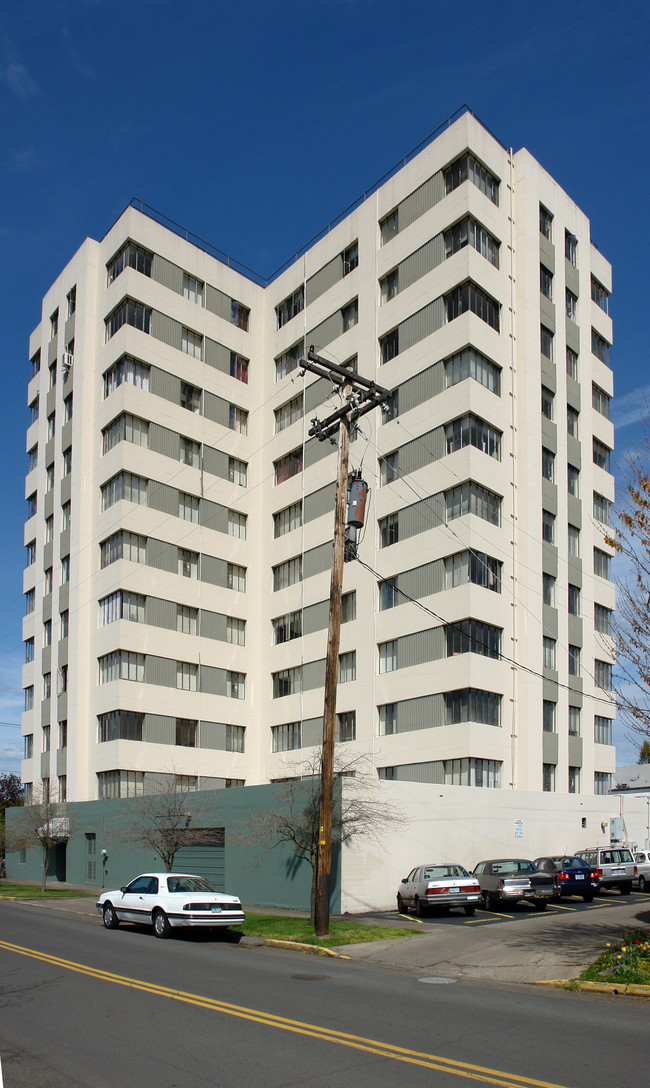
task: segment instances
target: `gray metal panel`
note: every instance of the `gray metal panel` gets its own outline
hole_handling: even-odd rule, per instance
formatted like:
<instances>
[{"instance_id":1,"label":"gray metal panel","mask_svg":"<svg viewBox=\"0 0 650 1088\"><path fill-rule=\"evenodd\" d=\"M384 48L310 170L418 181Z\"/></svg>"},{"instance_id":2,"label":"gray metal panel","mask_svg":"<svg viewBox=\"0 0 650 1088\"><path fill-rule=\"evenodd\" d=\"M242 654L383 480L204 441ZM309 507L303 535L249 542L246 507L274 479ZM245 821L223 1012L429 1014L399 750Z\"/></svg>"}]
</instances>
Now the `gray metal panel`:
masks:
<instances>
[{"instance_id":1,"label":"gray metal panel","mask_svg":"<svg viewBox=\"0 0 650 1088\"><path fill-rule=\"evenodd\" d=\"M439 660L446 655L446 643L444 627L438 627L415 632L398 638L398 662L399 668L411 667L428 662Z\"/></svg>"},{"instance_id":2,"label":"gray metal panel","mask_svg":"<svg viewBox=\"0 0 650 1088\"><path fill-rule=\"evenodd\" d=\"M568 619L568 636L569 644L580 647L583 647L583 622L580 617L569 614Z\"/></svg>"},{"instance_id":3,"label":"gray metal panel","mask_svg":"<svg viewBox=\"0 0 650 1088\"><path fill-rule=\"evenodd\" d=\"M226 681L226 670L202 665L200 669L199 688L201 692L215 695L226 696L227 692Z\"/></svg>"},{"instance_id":4,"label":"gray metal panel","mask_svg":"<svg viewBox=\"0 0 650 1088\"><path fill-rule=\"evenodd\" d=\"M545 675L543 679L543 699L548 701L557 702L558 696L558 687L557 680L553 680L548 676Z\"/></svg>"},{"instance_id":5,"label":"gray metal panel","mask_svg":"<svg viewBox=\"0 0 650 1088\"><path fill-rule=\"evenodd\" d=\"M147 490L147 505L148 507L172 516L178 516L179 506L179 490L154 480L149 480Z\"/></svg>"},{"instance_id":6,"label":"gray metal panel","mask_svg":"<svg viewBox=\"0 0 650 1088\"><path fill-rule=\"evenodd\" d=\"M445 435L444 427L440 426L399 448L398 457L398 467L401 475L410 474L444 456L446 452Z\"/></svg>"},{"instance_id":7,"label":"gray metal panel","mask_svg":"<svg viewBox=\"0 0 650 1088\"><path fill-rule=\"evenodd\" d=\"M48 778L50 774L50 751L46 752L42 752L40 762L40 774L41 778Z\"/></svg>"},{"instance_id":8,"label":"gray metal panel","mask_svg":"<svg viewBox=\"0 0 650 1088\"><path fill-rule=\"evenodd\" d=\"M398 522L399 540L405 539L438 526L444 522L446 518L445 496L443 492L415 503L398 511Z\"/></svg>"},{"instance_id":9,"label":"gray metal panel","mask_svg":"<svg viewBox=\"0 0 650 1088\"><path fill-rule=\"evenodd\" d=\"M303 579L305 579L331 569L333 543L329 541L305 552L303 559Z\"/></svg>"},{"instance_id":10,"label":"gray metal panel","mask_svg":"<svg viewBox=\"0 0 650 1088\"><path fill-rule=\"evenodd\" d=\"M541 378L542 384L548 388L554 393L557 391L556 365L545 357L547 356L541 356Z\"/></svg>"},{"instance_id":11,"label":"gray metal panel","mask_svg":"<svg viewBox=\"0 0 650 1088\"><path fill-rule=\"evenodd\" d=\"M566 286L574 295L579 296L579 272L578 268L572 265L569 261L565 259L565 282Z\"/></svg>"},{"instance_id":12,"label":"gray metal panel","mask_svg":"<svg viewBox=\"0 0 650 1088\"><path fill-rule=\"evenodd\" d=\"M146 555L146 565L168 572L177 573L178 569L178 549L176 545L160 540L153 538L149 538L146 543L145 553Z\"/></svg>"},{"instance_id":13,"label":"gray metal panel","mask_svg":"<svg viewBox=\"0 0 650 1088\"><path fill-rule=\"evenodd\" d=\"M315 661L304 663L302 667L302 690L303 692L324 687L325 677L325 659L321 659Z\"/></svg>"},{"instance_id":14,"label":"gray metal panel","mask_svg":"<svg viewBox=\"0 0 650 1088\"><path fill-rule=\"evenodd\" d=\"M208 446L203 446L203 468L206 473L220 477L224 479L228 479L229 471L229 462L228 455L221 451Z\"/></svg>"},{"instance_id":15,"label":"gray metal panel","mask_svg":"<svg viewBox=\"0 0 650 1088\"><path fill-rule=\"evenodd\" d=\"M204 499L200 499L199 504L199 524L204 527L223 533L228 533L228 508L220 504Z\"/></svg>"},{"instance_id":16,"label":"gray metal panel","mask_svg":"<svg viewBox=\"0 0 650 1088\"><path fill-rule=\"evenodd\" d=\"M230 373L230 350L223 345L210 339L206 336L204 340L205 348L205 360L206 364L221 372L228 374Z\"/></svg>"},{"instance_id":17,"label":"gray metal panel","mask_svg":"<svg viewBox=\"0 0 650 1088\"><path fill-rule=\"evenodd\" d=\"M42 649L41 664L42 673L48 673L51 669L51 647L45 647ZM51 607L49 608L50 615L46 618L51 619Z\"/></svg>"},{"instance_id":18,"label":"gray metal panel","mask_svg":"<svg viewBox=\"0 0 650 1088\"><path fill-rule=\"evenodd\" d=\"M582 528L582 505L581 500L571 495L567 495L568 511L568 522L578 528Z\"/></svg>"},{"instance_id":19,"label":"gray metal panel","mask_svg":"<svg viewBox=\"0 0 650 1088\"><path fill-rule=\"evenodd\" d=\"M173 403L180 404L180 389L181 381L179 377L171 374L153 365L150 370L150 389L152 394L159 396Z\"/></svg>"},{"instance_id":20,"label":"gray metal panel","mask_svg":"<svg viewBox=\"0 0 650 1088\"><path fill-rule=\"evenodd\" d=\"M309 413L322 404L332 393L332 386L330 382L323 378L319 378L307 387L304 394L304 415L309 417Z\"/></svg>"},{"instance_id":21,"label":"gray metal panel","mask_svg":"<svg viewBox=\"0 0 650 1088\"><path fill-rule=\"evenodd\" d=\"M65 399L73 388L74 366L68 370L64 370L63 377L63 398Z\"/></svg>"},{"instance_id":22,"label":"gray metal panel","mask_svg":"<svg viewBox=\"0 0 650 1088\"><path fill-rule=\"evenodd\" d=\"M227 618L224 614L211 612L206 610L201 610L200 615L200 635L215 640L225 642L227 635Z\"/></svg>"},{"instance_id":23,"label":"gray metal panel","mask_svg":"<svg viewBox=\"0 0 650 1088\"><path fill-rule=\"evenodd\" d=\"M46 725L50 723L51 699L44 699L41 703L41 726ZM61 720L60 718L57 720Z\"/></svg>"},{"instance_id":24,"label":"gray metal panel","mask_svg":"<svg viewBox=\"0 0 650 1088\"><path fill-rule=\"evenodd\" d=\"M398 224L400 232L431 208L443 198L445 194L444 177L442 171L438 171L401 202L398 207Z\"/></svg>"},{"instance_id":25,"label":"gray metal panel","mask_svg":"<svg viewBox=\"0 0 650 1088\"><path fill-rule=\"evenodd\" d=\"M554 453L557 453L557 425L542 415L542 445Z\"/></svg>"},{"instance_id":26,"label":"gray metal panel","mask_svg":"<svg viewBox=\"0 0 650 1088\"><path fill-rule=\"evenodd\" d=\"M68 716L68 693L65 692L57 697L57 721L67 720Z\"/></svg>"},{"instance_id":27,"label":"gray metal panel","mask_svg":"<svg viewBox=\"0 0 650 1088\"><path fill-rule=\"evenodd\" d=\"M50 542L44 545L43 556L43 566L44 570L46 570L53 565L53 542Z\"/></svg>"},{"instance_id":28,"label":"gray metal panel","mask_svg":"<svg viewBox=\"0 0 650 1088\"><path fill-rule=\"evenodd\" d=\"M303 502L303 521L305 524L333 511L336 491L336 482L334 481L315 491L305 496Z\"/></svg>"},{"instance_id":29,"label":"gray metal panel","mask_svg":"<svg viewBox=\"0 0 650 1088\"><path fill-rule=\"evenodd\" d=\"M209 311L230 322L231 316L231 305L232 301L230 297L209 284L205 284L205 301L206 307Z\"/></svg>"},{"instance_id":30,"label":"gray metal panel","mask_svg":"<svg viewBox=\"0 0 650 1088\"><path fill-rule=\"evenodd\" d=\"M48 366L57 359L58 355L58 333L48 344L47 358Z\"/></svg>"},{"instance_id":31,"label":"gray metal panel","mask_svg":"<svg viewBox=\"0 0 650 1088\"><path fill-rule=\"evenodd\" d=\"M580 441L571 435L567 435L567 458L569 463L580 470L581 467L581 445Z\"/></svg>"},{"instance_id":32,"label":"gray metal panel","mask_svg":"<svg viewBox=\"0 0 650 1088\"><path fill-rule=\"evenodd\" d=\"M220 558L205 554L201 554L201 559L200 580L208 583L225 587L227 583L227 562Z\"/></svg>"},{"instance_id":33,"label":"gray metal panel","mask_svg":"<svg viewBox=\"0 0 650 1088\"><path fill-rule=\"evenodd\" d=\"M402 781L407 781L443 785L445 780L444 773L444 762L440 760L421 763L406 764L395 767L395 779Z\"/></svg>"},{"instance_id":34,"label":"gray metal panel","mask_svg":"<svg viewBox=\"0 0 650 1088\"><path fill-rule=\"evenodd\" d=\"M144 777L144 795L151 796L163 793L169 789L175 777L172 773L154 772L147 772Z\"/></svg>"},{"instance_id":35,"label":"gray metal panel","mask_svg":"<svg viewBox=\"0 0 650 1088\"><path fill-rule=\"evenodd\" d=\"M327 290L341 279L343 275L343 261L340 254L331 260L324 266L307 280L306 289L306 300L308 306Z\"/></svg>"},{"instance_id":36,"label":"gray metal panel","mask_svg":"<svg viewBox=\"0 0 650 1088\"><path fill-rule=\"evenodd\" d=\"M567 374L566 380L567 404L579 411L580 411L581 405L581 391L579 383Z\"/></svg>"},{"instance_id":37,"label":"gray metal panel","mask_svg":"<svg viewBox=\"0 0 650 1088\"><path fill-rule=\"evenodd\" d=\"M400 324L399 329L399 351L402 353L442 327L444 323L444 298L439 297Z\"/></svg>"},{"instance_id":38,"label":"gray metal panel","mask_svg":"<svg viewBox=\"0 0 650 1088\"><path fill-rule=\"evenodd\" d=\"M61 505L71 500L71 476L70 474L61 479L60 494L60 499Z\"/></svg>"},{"instance_id":39,"label":"gray metal panel","mask_svg":"<svg viewBox=\"0 0 650 1088\"><path fill-rule=\"evenodd\" d=\"M582 588L582 563L581 559L573 556L568 556L568 582Z\"/></svg>"},{"instance_id":40,"label":"gray metal panel","mask_svg":"<svg viewBox=\"0 0 650 1088\"><path fill-rule=\"evenodd\" d=\"M401 262L399 266L398 282L400 291L405 289L441 264L444 259L444 240L442 234L438 234Z\"/></svg>"},{"instance_id":41,"label":"gray metal panel","mask_svg":"<svg viewBox=\"0 0 650 1088\"><path fill-rule=\"evenodd\" d=\"M59 776L67 774L67 748L63 749L58 749L56 753L56 774Z\"/></svg>"},{"instance_id":42,"label":"gray metal panel","mask_svg":"<svg viewBox=\"0 0 650 1088\"><path fill-rule=\"evenodd\" d=\"M68 554L70 549L70 529L66 529L60 533L59 540L59 555L63 556Z\"/></svg>"},{"instance_id":43,"label":"gray metal panel","mask_svg":"<svg viewBox=\"0 0 650 1088\"><path fill-rule=\"evenodd\" d=\"M444 590L445 568L444 560L439 559L406 571L399 574L397 581L398 588L412 598L419 599ZM398 598L398 604L403 602Z\"/></svg>"},{"instance_id":44,"label":"gray metal panel","mask_svg":"<svg viewBox=\"0 0 650 1088\"><path fill-rule=\"evenodd\" d=\"M558 613L557 609L545 604L543 606L543 635L557 639L558 635Z\"/></svg>"},{"instance_id":45,"label":"gray metal panel","mask_svg":"<svg viewBox=\"0 0 650 1088\"><path fill-rule=\"evenodd\" d=\"M149 428L149 450L177 460L179 459L180 443L178 434L170 429L150 421Z\"/></svg>"},{"instance_id":46,"label":"gray metal panel","mask_svg":"<svg viewBox=\"0 0 650 1088\"><path fill-rule=\"evenodd\" d=\"M441 693L402 701L397 704L397 732L401 733L443 726L445 721L444 697Z\"/></svg>"},{"instance_id":47,"label":"gray metal panel","mask_svg":"<svg viewBox=\"0 0 650 1088\"><path fill-rule=\"evenodd\" d=\"M45 494L43 502L43 517L46 518L52 515L54 510L54 491L51 490Z\"/></svg>"},{"instance_id":48,"label":"gray metal panel","mask_svg":"<svg viewBox=\"0 0 650 1088\"><path fill-rule=\"evenodd\" d=\"M64 327L64 345L68 345L75 335L75 312L66 319Z\"/></svg>"},{"instance_id":49,"label":"gray metal panel","mask_svg":"<svg viewBox=\"0 0 650 1088\"><path fill-rule=\"evenodd\" d=\"M553 273L555 272L555 246L544 237L541 233L539 237L540 261L547 269Z\"/></svg>"},{"instance_id":50,"label":"gray metal panel","mask_svg":"<svg viewBox=\"0 0 650 1088\"><path fill-rule=\"evenodd\" d=\"M555 333L556 329L556 315L555 304L548 299L544 295L540 295L540 318L541 324L548 328L551 332Z\"/></svg>"},{"instance_id":51,"label":"gray metal panel","mask_svg":"<svg viewBox=\"0 0 650 1088\"><path fill-rule=\"evenodd\" d=\"M200 721L199 726L199 747L203 749L219 750L226 751L226 725L223 723L204 721Z\"/></svg>"},{"instance_id":52,"label":"gray metal panel","mask_svg":"<svg viewBox=\"0 0 650 1088\"><path fill-rule=\"evenodd\" d=\"M332 443L327 439L321 442L316 438L312 438L307 440L304 447L304 465L305 469L315 465L337 449L337 445Z\"/></svg>"},{"instance_id":53,"label":"gray metal panel","mask_svg":"<svg viewBox=\"0 0 650 1088\"><path fill-rule=\"evenodd\" d=\"M63 424L61 431L61 450L65 450L72 444L72 422L71 420Z\"/></svg>"},{"instance_id":54,"label":"gray metal panel","mask_svg":"<svg viewBox=\"0 0 650 1088\"><path fill-rule=\"evenodd\" d=\"M69 584L67 583L59 587L59 610L62 611L68 608L69 604Z\"/></svg>"},{"instance_id":55,"label":"gray metal panel","mask_svg":"<svg viewBox=\"0 0 650 1088\"><path fill-rule=\"evenodd\" d=\"M177 604L173 602L151 596L147 596L145 601L144 616L144 622L148 625L171 630L176 630L177 624Z\"/></svg>"},{"instance_id":56,"label":"gray metal panel","mask_svg":"<svg viewBox=\"0 0 650 1088\"><path fill-rule=\"evenodd\" d=\"M205 417L227 428L229 427L229 402L205 390L204 393L204 411Z\"/></svg>"},{"instance_id":57,"label":"gray metal panel","mask_svg":"<svg viewBox=\"0 0 650 1088\"><path fill-rule=\"evenodd\" d=\"M578 767L582 767L583 763L583 743L582 738L574 736L568 736L568 762L569 766Z\"/></svg>"},{"instance_id":58,"label":"gray metal panel","mask_svg":"<svg viewBox=\"0 0 650 1088\"><path fill-rule=\"evenodd\" d=\"M311 605L305 608L303 612L303 634L307 635L327 628L329 620L329 601L325 600Z\"/></svg>"},{"instance_id":59,"label":"gray metal panel","mask_svg":"<svg viewBox=\"0 0 650 1088\"><path fill-rule=\"evenodd\" d=\"M226 892L225 861L225 845L200 844L181 847L176 854L175 863L175 872L195 873L205 877L217 892ZM216 778L205 778L201 775L201 789L217 789L225 787L225 780Z\"/></svg>"},{"instance_id":60,"label":"gray metal panel","mask_svg":"<svg viewBox=\"0 0 650 1088\"><path fill-rule=\"evenodd\" d=\"M548 763L553 765L557 765L558 759L558 737L557 733L543 732L542 736L543 744L542 758L544 763Z\"/></svg>"},{"instance_id":61,"label":"gray metal panel","mask_svg":"<svg viewBox=\"0 0 650 1088\"><path fill-rule=\"evenodd\" d=\"M572 322L567 320L565 324L566 330L566 343L568 347L572 349L578 356L580 352L580 333L579 326Z\"/></svg>"},{"instance_id":62,"label":"gray metal panel","mask_svg":"<svg viewBox=\"0 0 650 1088\"><path fill-rule=\"evenodd\" d=\"M55 411L56 405L56 386L52 389L48 390L46 397L46 417L48 417Z\"/></svg>"},{"instance_id":63,"label":"gray metal panel","mask_svg":"<svg viewBox=\"0 0 650 1088\"><path fill-rule=\"evenodd\" d=\"M406 381L399 386L399 414L401 415L441 393L445 387L445 376L444 363L440 361L427 368Z\"/></svg>"},{"instance_id":64,"label":"gray metal panel","mask_svg":"<svg viewBox=\"0 0 650 1088\"><path fill-rule=\"evenodd\" d=\"M51 438L46 443L45 450L44 463L46 466L52 463L54 459L56 451L56 442L55 438Z\"/></svg>"},{"instance_id":65,"label":"gray metal panel","mask_svg":"<svg viewBox=\"0 0 650 1088\"><path fill-rule=\"evenodd\" d=\"M583 693L583 679L580 677L569 676L568 680L569 682L569 687L574 691L578 693Z\"/></svg>"},{"instance_id":66,"label":"gray metal panel","mask_svg":"<svg viewBox=\"0 0 650 1088\"><path fill-rule=\"evenodd\" d=\"M313 344L317 352L341 335L343 331L343 322L341 310L337 310L307 334L307 344Z\"/></svg>"},{"instance_id":67,"label":"gray metal panel","mask_svg":"<svg viewBox=\"0 0 650 1088\"><path fill-rule=\"evenodd\" d=\"M322 744L323 734L323 716L307 719L302 720L301 736L303 748L314 746Z\"/></svg>"},{"instance_id":68,"label":"gray metal panel","mask_svg":"<svg viewBox=\"0 0 650 1088\"><path fill-rule=\"evenodd\" d=\"M557 516L558 507L557 500L557 486L544 478L542 481L542 505L544 509Z\"/></svg>"},{"instance_id":69,"label":"gray metal panel","mask_svg":"<svg viewBox=\"0 0 650 1088\"><path fill-rule=\"evenodd\" d=\"M558 552L556 547L545 542L542 542L542 571L554 577L558 576Z\"/></svg>"},{"instance_id":70,"label":"gray metal panel","mask_svg":"<svg viewBox=\"0 0 650 1088\"><path fill-rule=\"evenodd\" d=\"M576 692L569 689L568 696L568 705L571 706L582 707L584 702L584 698L582 692Z\"/></svg>"},{"instance_id":71,"label":"gray metal panel","mask_svg":"<svg viewBox=\"0 0 650 1088\"><path fill-rule=\"evenodd\" d=\"M156 310L153 310L151 317L151 335L155 338L168 345L181 350L182 342L182 327L180 323Z\"/></svg>"},{"instance_id":72,"label":"gray metal panel","mask_svg":"<svg viewBox=\"0 0 650 1088\"><path fill-rule=\"evenodd\" d=\"M67 638L59 640L57 648L57 663L59 667L68 664L69 656L68 658L69 644L68 640Z\"/></svg>"},{"instance_id":73,"label":"gray metal panel","mask_svg":"<svg viewBox=\"0 0 650 1088\"><path fill-rule=\"evenodd\" d=\"M183 295L183 270L177 265L171 262L158 254L154 254L152 259L151 268L151 278L157 282L174 291L179 294Z\"/></svg>"},{"instance_id":74,"label":"gray metal panel","mask_svg":"<svg viewBox=\"0 0 650 1088\"><path fill-rule=\"evenodd\" d=\"M143 742L148 743L157 743L161 744L174 745L176 740L175 718L164 715L146 713L143 718L142 737Z\"/></svg>"},{"instance_id":75,"label":"gray metal panel","mask_svg":"<svg viewBox=\"0 0 650 1088\"><path fill-rule=\"evenodd\" d=\"M177 684L177 661L153 655L146 655L144 666L144 683L175 688Z\"/></svg>"}]
</instances>

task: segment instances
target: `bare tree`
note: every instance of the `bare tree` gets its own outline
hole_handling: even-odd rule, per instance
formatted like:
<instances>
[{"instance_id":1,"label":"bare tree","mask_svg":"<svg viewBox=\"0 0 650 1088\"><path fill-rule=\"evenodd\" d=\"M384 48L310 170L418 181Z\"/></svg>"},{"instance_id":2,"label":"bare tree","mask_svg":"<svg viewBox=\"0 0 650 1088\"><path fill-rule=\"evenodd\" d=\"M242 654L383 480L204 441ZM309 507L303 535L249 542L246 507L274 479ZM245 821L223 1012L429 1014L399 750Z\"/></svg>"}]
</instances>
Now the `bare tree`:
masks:
<instances>
[{"instance_id":1,"label":"bare tree","mask_svg":"<svg viewBox=\"0 0 650 1088\"><path fill-rule=\"evenodd\" d=\"M290 843L296 857L307 862L311 868L310 914L312 925L315 921L316 894L318 875L318 860L321 756L319 749L307 760L287 764L287 778L279 792L276 804L258 815L251 815L243 833L248 842L255 840L262 849L272 849L282 843ZM332 819L332 845L341 845L355 838L370 838L380 843L383 831L403 823L404 818L397 809L376 797L376 778L371 773L370 759L364 754L346 755L335 749L334 776L345 780L339 804L335 806Z\"/></svg>"},{"instance_id":2,"label":"bare tree","mask_svg":"<svg viewBox=\"0 0 650 1088\"><path fill-rule=\"evenodd\" d=\"M5 812L7 808L23 805L23 787L20 779L15 773L0 773L0 864L4 863L5 851Z\"/></svg>"},{"instance_id":3,"label":"bare tree","mask_svg":"<svg viewBox=\"0 0 650 1088\"><path fill-rule=\"evenodd\" d=\"M188 807L188 796L191 791L186 788L179 789L176 783L176 774L169 774L154 793L137 799L133 804L133 811L121 826L117 837L123 842L142 847L149 847L159 856L166 871L172 872L176 855L181 847L206 844L210 838L210 832L214 831L213 838L217 843L219 829L190 828L192 814Z\"/></svg>"},{"instance_id":4,"label":"bare tree","mask_svg":"<svg viewBox=\"0 0 650 1088\"><path fill-rule=\"evenodd\" d=\"M56 847L67 842L74 829L74 819L67 804L52 800L49 790L43 790L30 803L22 805L19 812L6 824L5 831L7 853L27 849L41 848L43 861L41 889L45 890L50 858Z\"/></svg>"}]
</instances>

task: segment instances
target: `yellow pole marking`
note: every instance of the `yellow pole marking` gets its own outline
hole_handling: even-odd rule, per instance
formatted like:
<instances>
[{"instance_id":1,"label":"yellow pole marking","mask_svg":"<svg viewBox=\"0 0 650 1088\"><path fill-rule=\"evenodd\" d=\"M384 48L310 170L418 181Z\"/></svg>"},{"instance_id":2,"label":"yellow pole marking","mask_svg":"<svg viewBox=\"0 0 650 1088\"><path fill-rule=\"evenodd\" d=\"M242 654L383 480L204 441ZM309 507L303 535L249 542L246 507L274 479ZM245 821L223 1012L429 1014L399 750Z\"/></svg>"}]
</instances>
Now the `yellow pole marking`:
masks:
<instances>
[{"instance_id":1,"label":"yellow pole marking","mask_svg":"<svg viewBox=\"0 0 650 1088\"><path fill-rule=\"evenodd\" d=\"M416 1051L371 1039L245 1007L124 976L4 941L0 941L0 948L93 978L209 1010L224 1013L253 1022L349 1047L365 1052L507 1088L530 1088L565 1088L557 1083L544 1081L435 1055Z\"/></svg>"}]
</instances>

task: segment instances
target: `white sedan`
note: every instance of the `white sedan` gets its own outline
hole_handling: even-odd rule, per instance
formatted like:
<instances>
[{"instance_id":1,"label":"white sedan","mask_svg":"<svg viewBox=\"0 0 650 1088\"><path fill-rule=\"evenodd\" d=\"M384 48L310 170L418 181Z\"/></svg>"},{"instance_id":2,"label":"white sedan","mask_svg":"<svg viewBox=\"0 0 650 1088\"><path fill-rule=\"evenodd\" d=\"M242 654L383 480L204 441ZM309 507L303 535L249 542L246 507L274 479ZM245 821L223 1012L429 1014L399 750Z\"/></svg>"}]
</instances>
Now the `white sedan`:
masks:
<instances>
[{"instance_id":1,"label":"white sedan","mask_svg":"<svg viewBox=\"0 0 650 1088\"><path fill-rule=\"evenodd\" d=\"M121 889L103 892L96 904L106 929L116 929L121 922L133 922L152 925L155 936L162 938L169 936L171 927L195 927L210 928L244 924L245 916L239 899L216 891L206 879L198 875L170 873L141 874Z\"/></svg>"},{"instance_id":2,"label":"white sedan","mask_svg":"<svg viewBox=\"0 0 650 1088\"><path fill-rule=\"evenodd\" d=\"M397 893L397 908L400 913L406 913L409 906L414 906L417 915L421 917L433 909L445 910L451 907L462 906L467 915L473 915L477 904L481 903L481 895L478 880L460 864L434 863L415 868L402 880Z\"/></svg>"}]
</instances>

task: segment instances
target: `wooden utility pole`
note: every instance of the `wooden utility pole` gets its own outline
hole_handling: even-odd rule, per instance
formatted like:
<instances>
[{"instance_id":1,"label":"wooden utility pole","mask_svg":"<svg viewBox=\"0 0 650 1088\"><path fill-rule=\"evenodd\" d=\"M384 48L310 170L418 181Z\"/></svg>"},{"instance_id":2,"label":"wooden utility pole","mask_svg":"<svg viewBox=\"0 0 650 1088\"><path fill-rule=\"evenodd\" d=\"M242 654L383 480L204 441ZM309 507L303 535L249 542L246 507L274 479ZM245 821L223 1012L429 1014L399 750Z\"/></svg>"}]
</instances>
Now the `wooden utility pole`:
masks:
<instances>
[{"instance_id":1,"label":"wooden utility pole","mask_svg":"<svg viewBox=\"0 0 650 1088\"><path fill-rule=\"evenodd\" d=\"M309 434L325 441L338 432L338 463L330 591L328 638L325 679L321 772L315 918L315 934L321 936L328 934L329 926L335 726L338 677L342 592L348 488L348 466L351 422L383 402L389 397L389 391L315 354L311 348L307 360L301 361L301 367L327 378L339 386L342 404L324 423L314 418Z\"/></svg>"}]
</instances>

